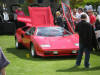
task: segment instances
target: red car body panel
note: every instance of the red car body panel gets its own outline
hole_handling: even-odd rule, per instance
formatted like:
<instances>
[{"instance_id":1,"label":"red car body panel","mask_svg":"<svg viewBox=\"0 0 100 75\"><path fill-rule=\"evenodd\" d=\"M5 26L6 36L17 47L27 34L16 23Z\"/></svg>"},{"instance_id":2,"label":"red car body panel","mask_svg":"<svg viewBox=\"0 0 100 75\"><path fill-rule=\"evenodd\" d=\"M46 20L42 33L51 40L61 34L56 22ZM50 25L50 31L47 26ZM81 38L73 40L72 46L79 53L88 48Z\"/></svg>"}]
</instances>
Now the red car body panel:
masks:
<instances>
[{"instance_id":1,"label":"red car body panel","mask_svg":"<svg viewBox=\"0 0 100 75\"><path fill-rule=\"evenodd\" d=\"M72 36L67 36L61 37L63 36L55 37L42 37L38 36L40 37L37 36L35 40L36 40L36 43L37 41L39 45L44 44L50 44L52 46L49 48L42 48L45 49L55 49L53 50L58 49L69 49L69 50L73 48L73 51L76 47L77 48L73 43L73 42L78 43L75 39L75 38L72 37L76 35L70 35ZM78 40L78 39L77 38L77 40Z\"/></svg>"},{"instance_id":2,"label":"red car body panel","mask_svg":"<svg viewBox=\"0 0 100 75\"><path fill-rule=\"evenodd\" d=\"M17 20L23 22L27 23L31 23L32 22L30 17L28 16L17 16Z\"/></svg>"},{"instance_id":3,"label":"red car body panel","mask_svg":"<svg viewBox=\"0 0 100 75\"><path fill-rule=\"evenodd\" d=\"M78 34L75 34L73 29L70 24L70 23L67 19L65 13L63 13L66 20L67 20L69 31L73 33L74 34L66 36L50 37L36 36L38 26L39 27L56 27L58 26L54 25L53 18L50 7L29 7L29 11L30 15L29 17L27 16L18 16L17 19L19 21L26 23L27 27L28 25L30 30L31 27L35 27L36 29L34 33L34 35L28 35L24 34L27 32L25 31L23 31L22 28L17 29L16 31L16 35L15 35L19 43L21 43L26 47L29 49L30 49L30 44L33 43L34 45L34 47L36 51L37 55L42 56L58 56L73 55L77 55L77 53L72 53L73 49L74 50L78 51L79 47L79 46L74 45L78 43L79 43L79 38ZM50 45L50 47L43 47L40 45ZM59 53L57 54L53 53L56 51Z\"/></svg>"},{"instance_id":4,"label":"red car body panel","mask_svg":"<svg viewBox=\"0 0 100 75\"><path fill-rule=\"evenodd\" d=\"M50 7L29 7L29 10L30 16L32 20L32 24L36 26L36 25L40 26L41 25L54 25L52 13Z\"/></svg>"},{"instance_id":5,"label":"red car body panel","mask_svg":"<svg viewBox=\"0 0 100 75\"><path fill-rule=\"evenodd\" d=\"M50 25L48 26L54 25L54 22L52 21L54 21L50 7L28 7L29 9L30 17L28 16L17 16L17 20L23 22L27 23L31 23L32 26L36 25L35 26L39 25L37 26L46 25Z\"/></svg>"},{"instance_id":6,"label":"red car body panel","mask_svg":"<svg viewBox=\"0 0 100 75\"><path fill-rule=\"evenodd\" d=\"M73 34L68 36L64 36L50 37L36 36L37 29L34 34L35 35L28 36L30 35L25 35L25 31L24 33L20 28L16 31L16 37L20 43L21 43L26 47L29 49L30 49L30 44L33 43L34 45L34 47L36 51L37 55L42 56L58 56L73 55L77 55L77 53L72 53L73 49L74 50L78 51L79 47L80 46L75 46L76 42L77 44L79 40L78 37L79 37L78 34ZM48 44L51 46L49 47L41 47L41 45L46 45L44 44ZM48 55L45 55L45 52L49 52L47 51L52 52ZM57 51L59 53L57 54L53 54L54 51ZM22 34L24 38L21 37ZM51 26L52 27L57 27L55 26ZM50 27L50 26L46 26L46 27Z\"/></svg>"},{"instance_id":7,"label":"red car body panel","mask_svg":"<svg viewBox=\"0 0 100 75\"><path fill-rule=\"evenodd\" d=\"M77 53L75 53L75 54L71 52L74 50L76 50L76 52L79 48L79 46L75 46L75 43L78 43L79 39L77 37L79 36L76 34L68 36L65 36L61 37L63 36L59 37L61 36L57 37L43 37L39 36L35 37L35 43L39 43L36 45L38 45L36 49L37 49L38 52L36 53L39 54L41 56L59 56L72 55L77 55ZM52 46L48 48L49 47L45 48L47 47L42 48L39 46L43 44L48 44ZM45 53L47 51L51 51L51 54L49 55L44 55L44 51ZM54 51L58 51L59 54L58 55L54 55L52 52Z\"/></svg>"}]
</instances>

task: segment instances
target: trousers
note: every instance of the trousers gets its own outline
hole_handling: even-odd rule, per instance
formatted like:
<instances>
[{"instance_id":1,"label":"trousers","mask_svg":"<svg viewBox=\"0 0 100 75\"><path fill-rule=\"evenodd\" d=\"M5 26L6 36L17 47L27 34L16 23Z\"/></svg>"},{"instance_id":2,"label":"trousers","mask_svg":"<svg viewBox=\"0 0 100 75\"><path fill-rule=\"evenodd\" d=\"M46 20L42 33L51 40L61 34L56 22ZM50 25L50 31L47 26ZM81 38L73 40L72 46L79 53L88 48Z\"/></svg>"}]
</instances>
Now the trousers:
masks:
<instances>
[{"instance_id":1,"label":"trousers","mask_svg":"<svg viewBox=\"0 0 100 75\"><path fill-rule=\"evenodd\" d=\"M90 49L92 48L88 48L83 45L84 44L79 44L79 49L77 58L76 62L76 66L77 64L79 66L81 63L82 58L83 54L84 51L85 53L84 66L87 67L89 67L90 63L89 64L90 54Z\"/></svg>"}]
</instances>

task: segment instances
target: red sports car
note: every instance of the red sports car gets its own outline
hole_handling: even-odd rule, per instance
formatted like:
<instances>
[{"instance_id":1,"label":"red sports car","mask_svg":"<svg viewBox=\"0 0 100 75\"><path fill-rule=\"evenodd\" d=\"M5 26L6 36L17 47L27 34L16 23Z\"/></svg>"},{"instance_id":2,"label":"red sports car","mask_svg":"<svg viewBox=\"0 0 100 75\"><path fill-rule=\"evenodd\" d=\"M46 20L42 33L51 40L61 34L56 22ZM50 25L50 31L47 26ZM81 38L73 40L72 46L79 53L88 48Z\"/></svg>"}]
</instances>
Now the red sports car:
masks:
<instances>
[{"instance_id":1,"label":"red sports car","mask_svg":"<svg viewBox=\"0 0 100 75\"><path fill-rule=\"evenodd\" d=\"M57 26L34 26L36 27L32 26L27 26L17 29L16 34L16 48L21 48L23 46L27 47L30 51L31 49L31 55L34 56L57 56L72 55L77 55L77 52L79 48L78 37L77 39L78 35L77 34L73 34L61 27Z\"/></svg>"},{"instance_id":2,"label":"red sports car","mask_svg":"<svg viewBox=\"0 0 100 75\"><path fill-rule=\"evenodd\" d=\"M23 46L27 47L30 51L31 49L31 55L34 56L58 56L73 55L77 55L77 52L79 48L79 38L78 34L74 33L75 26L72 18L70 9L66 4L62 3L63 13L63 17L65 24L66 22L67 29L65 29L59 26L55 25L54 24L53 18L50 7L29 7L29 12L30 16L18 16L17 19L18 21L23 22L27 25L21 28L18 28L16 31L15 37L16 39L16 48L21 48Z\"/></svg>"}]
</instances>

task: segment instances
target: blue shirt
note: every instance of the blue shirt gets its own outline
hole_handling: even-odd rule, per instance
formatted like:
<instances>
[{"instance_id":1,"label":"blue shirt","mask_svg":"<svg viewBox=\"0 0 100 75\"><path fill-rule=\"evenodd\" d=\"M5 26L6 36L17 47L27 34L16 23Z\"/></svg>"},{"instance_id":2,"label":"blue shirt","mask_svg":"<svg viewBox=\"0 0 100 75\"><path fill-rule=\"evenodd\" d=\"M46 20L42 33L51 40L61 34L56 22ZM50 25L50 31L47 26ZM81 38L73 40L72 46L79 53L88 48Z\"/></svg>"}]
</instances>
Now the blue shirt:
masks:
<instances>
[{"instance_id":1,"label":"blue shirt","mask_svg":"<svg viewBox=\"0 0 100 75\"><path fill-rule=\"evenodd\" d=\"M1 48L0 49L0 70L5 67L9 64L9 62L4 55Z\"/></svg>"}]
</instances>

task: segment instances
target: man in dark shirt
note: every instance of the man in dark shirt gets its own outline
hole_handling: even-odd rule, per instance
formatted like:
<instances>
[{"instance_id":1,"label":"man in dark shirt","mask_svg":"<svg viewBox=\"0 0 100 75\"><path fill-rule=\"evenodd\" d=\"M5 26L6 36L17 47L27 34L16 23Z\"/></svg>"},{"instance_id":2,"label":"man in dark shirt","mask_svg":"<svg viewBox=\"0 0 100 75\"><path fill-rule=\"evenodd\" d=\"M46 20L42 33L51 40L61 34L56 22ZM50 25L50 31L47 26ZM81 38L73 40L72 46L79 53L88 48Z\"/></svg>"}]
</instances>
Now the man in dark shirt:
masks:
<instances>
[{"instance_id":1,"label":"man in dark shirt","mask_svg":"<svg viewBox=\"0 0 100 75\"><path fill-rule=\"evenodd\" d=\"M96 44L97 46L96 41L95 34L93 28L91 24L87 22L86 21L87 18L85 14L82 14L81 17L81 23L80 21L76 27L75 31L79 34L79 50L77 59L76 64L76 66L79 66L80 65L83 53L84 51L85 53L85 57L84 66L87 68L89 68L89 64L90 66L89 62L90 56L90 50L91 52L92 48L96 48Z\"/></svg>"},{"instance_id":2,"label":"man in dark shirt","mask_svg":"<svg viewBox=\"0 0 100 75\"><path fill-rule=\"evenodd\" d=\"M0 47L0 75L6 75L5 68L9 63L5 56L4 55Z\"/></svg>"}]
</instances>

